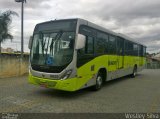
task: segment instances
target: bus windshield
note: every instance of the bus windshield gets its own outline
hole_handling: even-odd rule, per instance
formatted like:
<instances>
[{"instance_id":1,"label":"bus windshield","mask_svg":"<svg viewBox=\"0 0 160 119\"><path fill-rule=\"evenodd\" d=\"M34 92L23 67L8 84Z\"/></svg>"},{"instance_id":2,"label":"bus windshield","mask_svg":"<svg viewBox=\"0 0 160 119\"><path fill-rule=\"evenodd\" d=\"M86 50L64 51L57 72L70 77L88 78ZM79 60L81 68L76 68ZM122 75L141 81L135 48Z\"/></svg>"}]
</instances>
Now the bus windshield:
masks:
<instances>
[{"instance_id":1,"label":"bus windshield","mask_svg":"<svg viewBox=\"0 0 160 119\"><path fill-rule=\"evenodd\" d=\"M74 49L74 46L75 32L68 32L58 31L60 32L56 32L44 33L42 32L34 34L33 39L31 53L31 63L32 65L45 66L63 66L68 64L72 61Z\"/></svg>"}]
</instances>

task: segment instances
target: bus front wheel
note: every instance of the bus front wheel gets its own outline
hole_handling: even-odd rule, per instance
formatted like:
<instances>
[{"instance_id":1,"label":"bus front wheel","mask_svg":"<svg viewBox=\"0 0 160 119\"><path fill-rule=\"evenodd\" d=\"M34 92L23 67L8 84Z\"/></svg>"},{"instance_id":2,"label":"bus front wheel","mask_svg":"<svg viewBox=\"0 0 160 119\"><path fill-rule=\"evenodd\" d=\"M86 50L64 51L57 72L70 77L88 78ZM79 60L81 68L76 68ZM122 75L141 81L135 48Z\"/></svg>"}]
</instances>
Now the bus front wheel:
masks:
<instances>
[{"instance_id":1,"label":"bus front wheel","mask_svg":"<svg viewBox=\"0 0 160 119\"><path fill-rule=\"evenodd\" d=\"M98 73L96 80L96 83L94 87L92 88L96 91L98 90L101 89L103 82L103 78L101 73Z\"/></svg>"}]
</instances>

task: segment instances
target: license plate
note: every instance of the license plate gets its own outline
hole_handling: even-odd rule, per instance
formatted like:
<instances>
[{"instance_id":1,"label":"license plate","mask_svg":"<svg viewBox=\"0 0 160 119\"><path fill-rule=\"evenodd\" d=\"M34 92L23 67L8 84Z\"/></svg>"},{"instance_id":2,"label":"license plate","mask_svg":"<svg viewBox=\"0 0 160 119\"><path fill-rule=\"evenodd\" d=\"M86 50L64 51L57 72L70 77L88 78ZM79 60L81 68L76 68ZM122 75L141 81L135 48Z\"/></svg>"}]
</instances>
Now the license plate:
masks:
<instances>
[{"instance_id":1,"label":"license plate","mask_svg":"<svg viewBox=\"0 0 160 119\"><path fill-rule=\"evenodd\" d=\"M41 87L43 87L47 88L47 84L40 84Z\"/></svg>"}]
</instances>

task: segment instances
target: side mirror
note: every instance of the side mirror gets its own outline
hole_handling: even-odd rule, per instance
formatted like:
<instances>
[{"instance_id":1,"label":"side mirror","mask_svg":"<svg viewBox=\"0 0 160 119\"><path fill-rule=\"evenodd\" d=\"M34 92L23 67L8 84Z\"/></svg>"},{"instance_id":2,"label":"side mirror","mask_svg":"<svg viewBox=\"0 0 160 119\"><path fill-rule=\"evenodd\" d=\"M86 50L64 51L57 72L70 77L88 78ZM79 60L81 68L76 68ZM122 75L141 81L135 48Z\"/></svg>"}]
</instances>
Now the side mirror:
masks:
<instances>
[{"instance_id":1,"label":"side mirror","mask_svg":"<svg viewBox=\"0 0 160 119\"><path fill-rule=\"evenodd\" d=\"M34 37L30 36L28 47L30 49L31 49L32 43L32 38Z\"/></svg>"},{"instance_id":2,"label":"side mirror","mask_svg":"<svg viewBox=\"0 0 160 119\"><path fill-rule=\"evenodd\" d=\"M81 49L85 47L86 37L84 35L80 34L77 35L76 49L76 50Z\"/></svg>"}]
</instances>

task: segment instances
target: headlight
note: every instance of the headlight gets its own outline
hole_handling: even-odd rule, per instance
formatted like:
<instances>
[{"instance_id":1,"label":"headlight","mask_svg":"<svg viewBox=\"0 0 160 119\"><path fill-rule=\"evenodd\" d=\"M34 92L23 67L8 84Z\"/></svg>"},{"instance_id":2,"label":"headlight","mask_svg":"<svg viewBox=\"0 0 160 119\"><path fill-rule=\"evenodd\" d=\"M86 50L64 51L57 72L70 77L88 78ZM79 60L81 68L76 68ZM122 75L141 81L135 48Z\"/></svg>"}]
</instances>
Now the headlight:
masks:
<instances>
[{"instance_id":1,"label":"headlight","mask_svg":"<svg viewBox=\"0 0 160 119\"><path fill-rule=\"evenodd\" d=\"M71 75L72 71L73 70L67 70L61 78L61 80L65 80L66 79Z\"/></svg>"}]
</instances>

